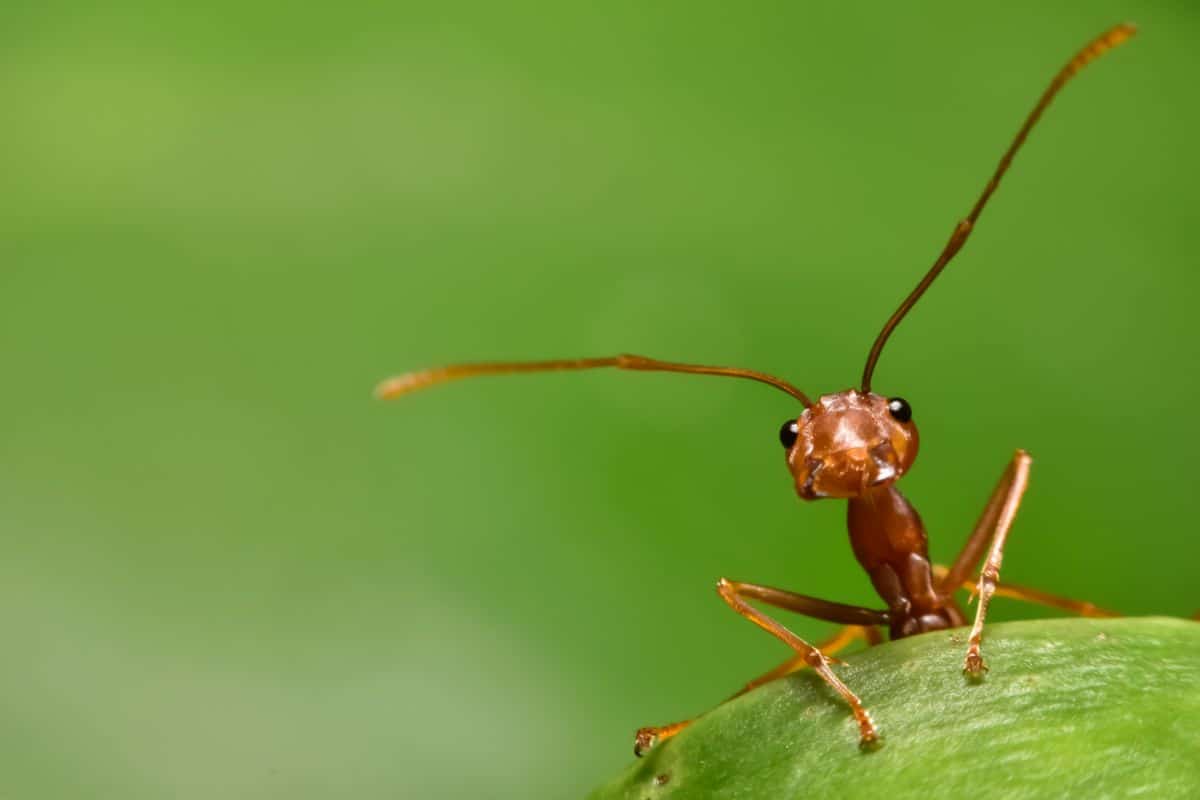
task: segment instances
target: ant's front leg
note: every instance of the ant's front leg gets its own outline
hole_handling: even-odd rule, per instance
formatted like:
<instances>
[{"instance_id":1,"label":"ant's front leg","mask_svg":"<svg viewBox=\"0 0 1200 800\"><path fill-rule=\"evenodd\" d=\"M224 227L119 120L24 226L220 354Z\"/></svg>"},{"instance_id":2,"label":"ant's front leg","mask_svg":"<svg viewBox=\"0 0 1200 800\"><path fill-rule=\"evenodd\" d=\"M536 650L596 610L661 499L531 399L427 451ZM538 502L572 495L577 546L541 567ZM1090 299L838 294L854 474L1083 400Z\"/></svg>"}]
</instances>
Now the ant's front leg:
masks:
<instances>
[{"instance_id":1,"label":"ant's front leg","mask_svg":"<svg viewBox=\"0 0 1200 800\"><path fill-rule=\"evenodd\" d=\"M1018 449L994 490L981 516L959 555L940 583L942 591L947 594L952 593L963 581L967 573L978 561L989 540L991 545L978 582L978 605L975 620L969 636L963 670L970 678L979 678L987 668L980 651L983 625L991 598L995 594L1006 540L1027 485L1031 462L1030 455Z\"/></svg>"},{"instance_id":2,"label":"ant's front leg","mask_svg":"<svg viewBox=\"0 0 1200 800\"><path fill-rule=\"evenodd\" d=\"M805 663L846 700L860 728L860 745L869 747L878 741L878 732L869 714L859 699L832 671L829 660L820 650L799 637L775 620L749 605L745 600L753 599L781 608L832 621L863 625L888 625L888 616L886 612L833 603L758 585L732 581L722 578L717 585L718 595L739 614L790 646Z\"/></svg>"},{"instance_id":3,"label":"ant's front leg","mask_svg":"<svg viewBox=\"0 0 1200 800\"><path fill-rule=\"evenodd\" d=\"M846 625L831 637L819 643L816 648L828 657L861 639L871 646L878 644L882 641L882 635L878 628L873 626ZM634 754L640 757L651 748L674 736L693 723L695 718L658 726L647 726L639 729L635 735ZM794 653L791 657L767 672L753 679L728 698L727 702L768 683L809 666L802 655Z\"/></svg>"}]
</instances>

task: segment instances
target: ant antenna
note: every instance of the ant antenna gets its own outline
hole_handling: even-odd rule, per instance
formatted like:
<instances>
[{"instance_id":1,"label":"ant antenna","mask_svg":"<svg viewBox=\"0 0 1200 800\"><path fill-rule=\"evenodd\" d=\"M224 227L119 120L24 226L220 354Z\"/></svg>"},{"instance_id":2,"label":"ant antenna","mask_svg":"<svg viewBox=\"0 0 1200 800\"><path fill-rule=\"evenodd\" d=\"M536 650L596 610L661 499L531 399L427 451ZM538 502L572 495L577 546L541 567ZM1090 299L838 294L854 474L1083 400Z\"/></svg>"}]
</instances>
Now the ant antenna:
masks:
<instances>
[{"instance_id":1,"label":"ant antenna","mask_svg":"<svg viewBox=\"0 0 1200 800\"><path fill-rule=\"evenodd\" d=\"M862 378L862 393L869 393L872 375L881 352L892 332L966 242L981 212L995 190L1030 131L1058 92L1072 77L1093 60L1132 37L1137 30L1132 24L1123 23L1102 34L1079 51L1053 79L1022 126L1011 144L1000 160L995 172L967 217L957 224L942 252L927 273L883 326L868 355Z\"/></svg>"},{"instance_id":2,"label":"ant antenna","mask_svg":"<svg viewBox=\"0 0 1200 800\"><path fill-rule=\"evenodd\" d=\"M474 376L547 371L577 370L608 367L631 370L676 372L742 378L753 380L770 385L796 398L807 408L814 405L804 393L786 381L768 374L742 368L696 365L661 361L636 355L624 354L613 357L572 359L531 362L502 362L463 364L406 373L383 381L374 392L379 399L390 399L437 384Z\"/></svg>"}]
</instances>

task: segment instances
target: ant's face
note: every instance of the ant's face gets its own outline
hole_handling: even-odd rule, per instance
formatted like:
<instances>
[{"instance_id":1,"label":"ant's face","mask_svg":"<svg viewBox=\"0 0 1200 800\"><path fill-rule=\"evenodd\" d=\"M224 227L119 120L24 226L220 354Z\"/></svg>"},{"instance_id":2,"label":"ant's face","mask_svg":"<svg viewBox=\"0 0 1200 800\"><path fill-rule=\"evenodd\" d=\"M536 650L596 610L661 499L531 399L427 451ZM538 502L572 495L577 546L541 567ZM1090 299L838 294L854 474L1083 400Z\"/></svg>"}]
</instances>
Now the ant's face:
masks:
<instances>
[{"instance_id":1,"label":"ant's face","mask_svg":"<svg viewBox=\"0 0 1200 800\"><path fill-rule=\"evenodd\" d=\"M863 496L872 488L889 485L906 473L917 456L918 435L908 404L900 398L888 399L872 393L862 393L851 389L839 393L824 395L797 419L786 422L780 432L781 440L787 450L787 459L800 497L806 500L822 498L850 498Z\"/></svg>"}]
</instances>

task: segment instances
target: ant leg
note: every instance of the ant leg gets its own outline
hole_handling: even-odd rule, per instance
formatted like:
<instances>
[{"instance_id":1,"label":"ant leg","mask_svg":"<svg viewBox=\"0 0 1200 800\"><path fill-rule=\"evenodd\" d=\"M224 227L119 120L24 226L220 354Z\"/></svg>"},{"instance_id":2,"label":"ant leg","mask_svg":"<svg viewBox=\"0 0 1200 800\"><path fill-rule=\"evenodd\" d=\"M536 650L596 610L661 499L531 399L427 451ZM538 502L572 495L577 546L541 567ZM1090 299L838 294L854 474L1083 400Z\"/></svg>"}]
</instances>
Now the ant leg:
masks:
<instances>
[{"instance_id":1,"label":"ant leg","mask_svg":"<svg viewBox=\"0 0 1200 800\"><path fill-rule=\"evenodd\" d=\"M828 658L860 639L866 641L869 647L879 643L883 640L877 628L860 626L845 626L833 636L817 644L816 648ZM795 654L768 672L753 679L726 700L731 700L768 683L802 669L809 665L801 654ZM830 658L830 661L841 663L838 659Z\"/></svg>"},{"instance_id":2,"label":"ant leg","mask_svg":"<svg viewBox=\"0 0 1200 800\"><path fill-rule=\"evenodd\" d=\"M718 593L741 614L761 625L753 615L768 619L736 598L732 603L726 592L740 593L767 604L830 622L840 623L869 631L863 635L870 643L877 643L880 638L874 627L889 623L887 612L832 602L783 590L753 584L735 583L722 579L718 584ZM813 648L772 620L773 624L803 646L794 648L797 652L795 656L769 672L751 682L734 696L813 663L812 651L820 654L828 645L840 649L854 640L843 631L818 648ZM634 752L638 757L655 744L673 736L685 728L691 720L661 726L641 728L636 734ZM840 687L845 688L825 665L825 670ZM744 614L739 605L748 612Z\"/></svg>"},{"instance_id":3,"label":"ant leg","mask_svg":"<svg viewBox=\"0 0 1200 800\"><path fill-rule=\"evenodd\" d=\"M978 559L989 540L991 545L977 584L979 599L975 620L968 638L968 648L963 667L964 673L973 678L979 678L987 668L980 653L983 625L991 598L996 593L1005 542L1028 482L1031 459L1024 451L1018 450L994 490L978 522L959 555L941 582L941 590L948 594L963 582L966 573Z\"/></svg>"},{"instance_id":4,"label":"ant leg","mask_svg":"<svg viewBox=\"0 0 1200 800\"><path fill-rule=\"evenodd\" d=\"M807 609L800 612L835 621L849 621L842 615L851 610L863 622L874 625L888 624L888 616L886 612L832 603L753 584L733 582L723 578L717 584L718 595L739 614L790 646L798 655L809 666L845 700L860 727L860 746L869 747L878 741L878 732L870 716L859 699L833 672L829 665L829 661L821 651L796 635L775 620L749 605L745 598L754 599L789 610ZM829 616L814 614L810 609L824 610ZM834 614L838 615L837 619L831 619Z\"/></svg>"},{"instance_id":5,"label":"ant leg","mask_svg":"<svg viewBox=\"0 0 1200 800\"><path fill-rule=\"evenodd\" d=\"M817 645L817 649L828 656L841 650L861 638L872 644L877 644L882 638L876 628L851 625L847 625L833 636ZM674 736L696 720L690 719L661 726L649 726L639 729L635 737L634 753L639 757L652 747ZM774 668L750 681L725 701L725 703L760 686L804 668L808 664L801 655L795 655Z\"/></svg>"},{"instance_id":6,"label":"ant leg","mask_svg":"<svg viewBox=\"0 0 1200 800\"><path fill-rule=\"evenodd\" d=\"M939 576L940 583L939 588L944 594L951 594L967 580L967 576L979 562L994 530L1000 509L1011 490L1015 465L1023 458L1027 463L1030 457L1022 451L1017 452L991 494L985 507L970 534L952 565Z\"/></svg>"},{"instance_id":7,"label":"ant leg","mask_svg":"<svg viewBox=\"0 0 1200 800\"><path fill-rule=\"evenodd\" d=\"M1006 583L995 586L995 596L1009 598L1057 609L1085 617L1096 618L1110 618L1122 616L1119 613L1099 607L1088 601L1082 601L1053 594L1035 588ZM961 587L974 595L978 593L978 587L975 581L967 579L962 582ZM948 573L948 569L940 565L935 565L934 569L935 575L939 581Z\"/></svg>"}]
</instances>

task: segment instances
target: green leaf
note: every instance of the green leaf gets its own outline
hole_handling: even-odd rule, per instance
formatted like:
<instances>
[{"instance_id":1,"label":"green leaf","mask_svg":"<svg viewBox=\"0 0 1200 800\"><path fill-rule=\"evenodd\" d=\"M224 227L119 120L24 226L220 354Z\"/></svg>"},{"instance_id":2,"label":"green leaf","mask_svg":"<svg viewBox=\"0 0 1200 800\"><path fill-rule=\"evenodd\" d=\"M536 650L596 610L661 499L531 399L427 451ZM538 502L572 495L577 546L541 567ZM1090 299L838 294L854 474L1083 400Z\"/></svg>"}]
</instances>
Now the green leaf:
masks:
<instances>
[{"instance_id":1,"label":"green leaf","mask_svg":"<svg viewBox=\"0 0 1200 800\"><path fill-rule=\"evenodd\" d=\"M849 656L835 669L871 712L883 736L883 746L871 752L859 750L857 729L843 701L807 669L716 708L674 738L664 742L589 797L593 800L650 800L694 798L935 798L1149 797L1200 797L1200 623L1170 618L1119 619L1062 619L996 624L985 627L983 651L990 670L981 682L968 681L961 672L966 630L927 634L889 643Z\"/></svg>"}]
</instances>

